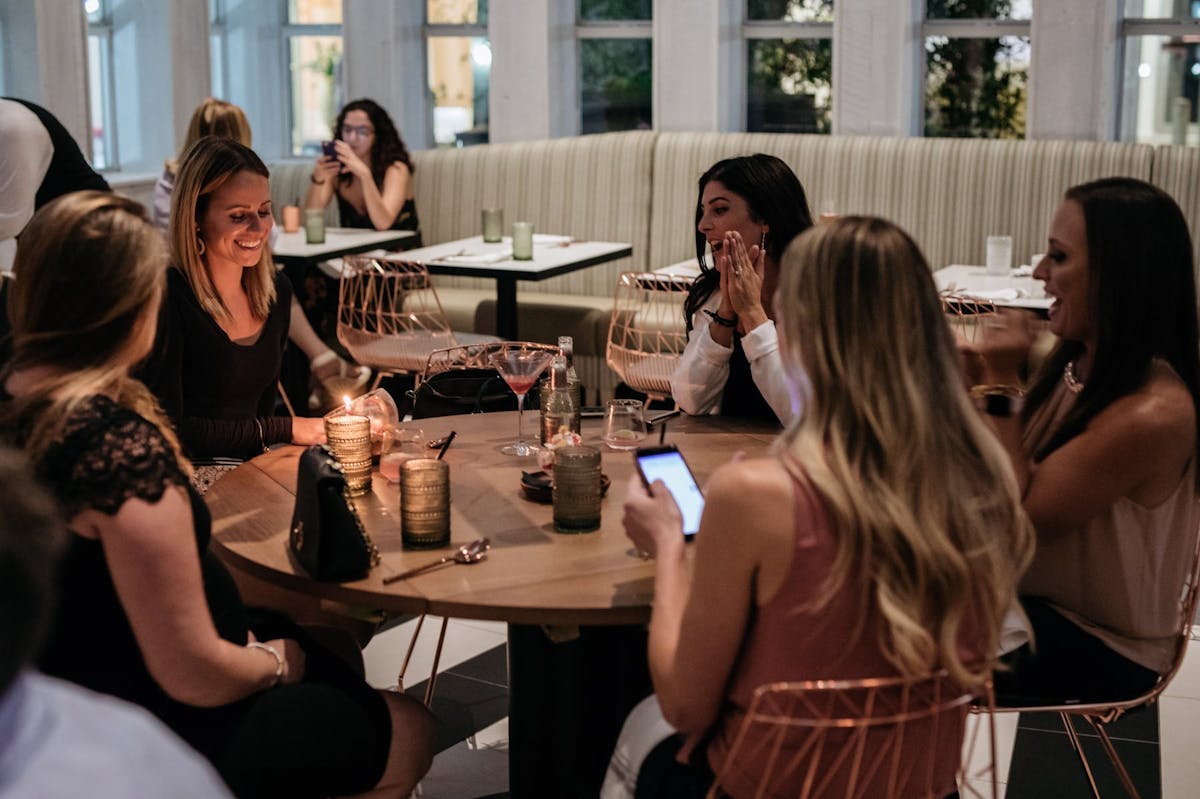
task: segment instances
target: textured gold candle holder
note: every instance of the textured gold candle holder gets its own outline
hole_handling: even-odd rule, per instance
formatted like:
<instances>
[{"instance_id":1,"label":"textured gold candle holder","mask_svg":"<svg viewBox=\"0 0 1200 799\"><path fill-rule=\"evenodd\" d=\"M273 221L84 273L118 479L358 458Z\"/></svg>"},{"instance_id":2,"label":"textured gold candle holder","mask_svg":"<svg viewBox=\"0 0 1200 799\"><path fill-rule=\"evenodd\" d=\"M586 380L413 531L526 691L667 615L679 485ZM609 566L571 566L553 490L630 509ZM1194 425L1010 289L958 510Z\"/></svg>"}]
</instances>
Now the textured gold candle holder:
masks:
<instances>
[{"instance_id":1,"label":"textured gold candle holder","mask_svg":"<svg viewBox=\"0 0 1200 799\"><path fill-rule=\"evenodd\" d=\"M448 545L450 538L450 501L449 464L443 460L421 458L406 461L400 464L401 530L403 547L417 549L434 548Z\"/></svg>"},{"instance_id":2,"label":"textured gold candle holder","mask_svg":"<svg viewBox=\"0 0 1200 799\"><path fill-rule=\"evenodd\" d=\"M346 479L348 492L354 497L367 493L371 487L372 449L369 418L363 416L347 414L339 410L324 417L327 444L342 467Z\"/></svg>"},{"instance_id":3,"label":"textured gold candle holder","mask_svg":"<svg viewBox=\"0 0 1200 799\"><path fill-rule=\"evenodd\" d=\"M553 501L554 530L566 533L576 533L593 531L599 528L601 515L601 455L598 449L585 446L557 448L555 454Z\"/></svg>"}]
</instances>

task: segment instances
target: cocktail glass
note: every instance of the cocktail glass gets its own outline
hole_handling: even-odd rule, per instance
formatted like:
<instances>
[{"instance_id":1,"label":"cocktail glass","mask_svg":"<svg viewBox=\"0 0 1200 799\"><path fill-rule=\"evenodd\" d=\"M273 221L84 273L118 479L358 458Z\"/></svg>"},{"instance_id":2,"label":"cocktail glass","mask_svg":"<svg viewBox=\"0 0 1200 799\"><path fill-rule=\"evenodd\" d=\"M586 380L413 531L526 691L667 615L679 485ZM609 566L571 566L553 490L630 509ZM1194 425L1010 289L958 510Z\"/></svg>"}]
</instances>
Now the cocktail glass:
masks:
<instances>
[{"instance_id":1,"label":"cocktail glass","mask_svg":"<svg viewBox=\"0 0 1200 799\"><path fill-rule=\"evenodd\" d=\"M516 441L501 447L500 452L509 455L523 457L536 454L539 448L536 444L526 442L523 437L523 405L525 397L543 371L552 363L554 351L529 349L521 346L507 346L492 354L490 359L493 366L518 397L518 437Z\"/></svg>"}]
</instances>

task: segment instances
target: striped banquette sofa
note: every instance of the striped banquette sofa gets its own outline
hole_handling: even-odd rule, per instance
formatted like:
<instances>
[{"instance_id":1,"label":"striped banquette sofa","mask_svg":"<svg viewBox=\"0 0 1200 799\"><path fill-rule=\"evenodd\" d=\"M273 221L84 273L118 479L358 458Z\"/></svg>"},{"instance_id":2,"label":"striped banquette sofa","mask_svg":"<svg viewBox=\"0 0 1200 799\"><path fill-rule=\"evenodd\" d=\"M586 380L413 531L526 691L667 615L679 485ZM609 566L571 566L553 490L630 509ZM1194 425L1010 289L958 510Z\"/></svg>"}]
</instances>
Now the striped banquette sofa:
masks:
<instances>
[{"instance_id":1,"label":"striped banquette sofa","mask_svg":"<svg viewBox=\"0 0 1200 799\"><path fill-rule=\"evenodd\" d=\"M874 214L894 220L914 236L934 269L953 263L982 263L985 236L998 233L1012 234L1017 263L1043 248L1049 218L1067 186L1104 176L1127 175L1154 182L1173 195L1183 207L1200 250L1200 149L1085 141L1012 141L725 133L661 133L639 131L415 152L415 191L426 244L477 235L482 207L503 207L506 221L529 220L540 231L587 239L632 242L632 257L538 283L519 283L521 333L526 339L553 342L560 333L574 335L582 380L608 395L616 381L603 359L616 276L623 271L656 269L694 256L693 225L697 178L713 161L735 155L763 152L778 156L796 170L814 210L828 205L840 212ZM492 332L495 318L494 283L485 279L436 278L439 295L456 329ZM272 167L272 193L278 208L303 195L311 165L290 163ZM337 224L336 208L330 205L327 222Z\"/></svg>"}]
</instances>

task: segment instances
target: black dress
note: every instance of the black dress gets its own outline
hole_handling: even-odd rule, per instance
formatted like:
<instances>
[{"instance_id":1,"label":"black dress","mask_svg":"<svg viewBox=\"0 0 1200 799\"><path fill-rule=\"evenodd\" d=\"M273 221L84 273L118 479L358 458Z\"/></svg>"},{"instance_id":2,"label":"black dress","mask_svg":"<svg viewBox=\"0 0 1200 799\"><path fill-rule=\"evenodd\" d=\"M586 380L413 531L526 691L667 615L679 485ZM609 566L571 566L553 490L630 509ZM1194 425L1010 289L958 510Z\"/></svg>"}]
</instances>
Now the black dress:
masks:
<instances>
[{"instance_id":1,"label":"black dress","mask_svg":"<svg viewBox=\"0 0 1200 799\"><path fill-rule=\"evenodd\" d=\"M253 623L227 570L208 550L211 520L205 504L184 478L162 433L140 415L104 396L85 399L66 421L62 435L36 466L39 478L54 492L69 519L87 507L112 516L131 498L156 503L168 489L188 491L193 521L192 530L162 529L162 535L193 537L200 560L206 601L220 637L243 646L250 628L260 640L284 637L299 640L307 658L304 682L267 689L237 702L214 708L193 708L170 698L150 676L112 581L101 542L72 534L60 571L58 612L39 666L47 673L145 706L212 762L238 796L323 796L362 792L375 786L385 769L391 734L390 717L384 700L337 658L314 643L298 628L278 616ZM18 444L23 431L12 431Z\"/></svg>"},{"instance_id":2,"label":"black dress","mask_svg":"<svg viewBox=\"0 0 1200 799\"><path fill-rule=\"evenodd\" d=\"M276 386L287 341L290 320L291 290L288 280L278 273L275 281L276 297L257 339L251 343L232 342L208 312L203 309L183 274L177 269L169 268L166 295L161 309L154 350L139 375L154 394L173 421L187 455L194 459L217 457L246 459L262 452L264 445L291 442L291 418L273 415Z\"/></svg>"}]
</instances>

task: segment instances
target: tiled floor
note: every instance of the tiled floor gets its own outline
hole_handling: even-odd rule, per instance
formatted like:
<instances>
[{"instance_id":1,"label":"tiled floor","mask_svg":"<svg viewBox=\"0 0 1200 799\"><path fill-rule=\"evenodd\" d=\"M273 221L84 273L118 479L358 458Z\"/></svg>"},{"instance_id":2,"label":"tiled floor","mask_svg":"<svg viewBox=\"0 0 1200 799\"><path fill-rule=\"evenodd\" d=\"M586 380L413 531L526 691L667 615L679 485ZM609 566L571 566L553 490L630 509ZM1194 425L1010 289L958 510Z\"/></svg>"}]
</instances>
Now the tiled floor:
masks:
<instances>
[{"instance_id":1,"label":"tiled floor","mask_svg":"<svg viewBox=\"0 0 1200 799\"><path fill-rule=\"evenodd\" d=\"M447 630L435 692L434 711L444 728L438 756L417 794L424 799L474 799L507 796L508 776L507 749L506 629L504 624L451 620ZM1189 799L1200 795L1200 643L1192 643L1181 672L1169 686L1159 706L1128 716L1111 729L1111 734L1144 799ZM997 717L998 775L1000 795L1018 799L1090 797L1080 769L1057 718L1003 714ZM377 636L365 651L368 680L377 687L393 686L417 622L407 621ZM430 616L425 622L404 681L410 692L423 696L442 620ZM1124 796L1093 736L1085 741L1104 796ZM990 785L976 781L969 787L983 790L980 795L990 797Z\"/></svg>"}]
</instances>

